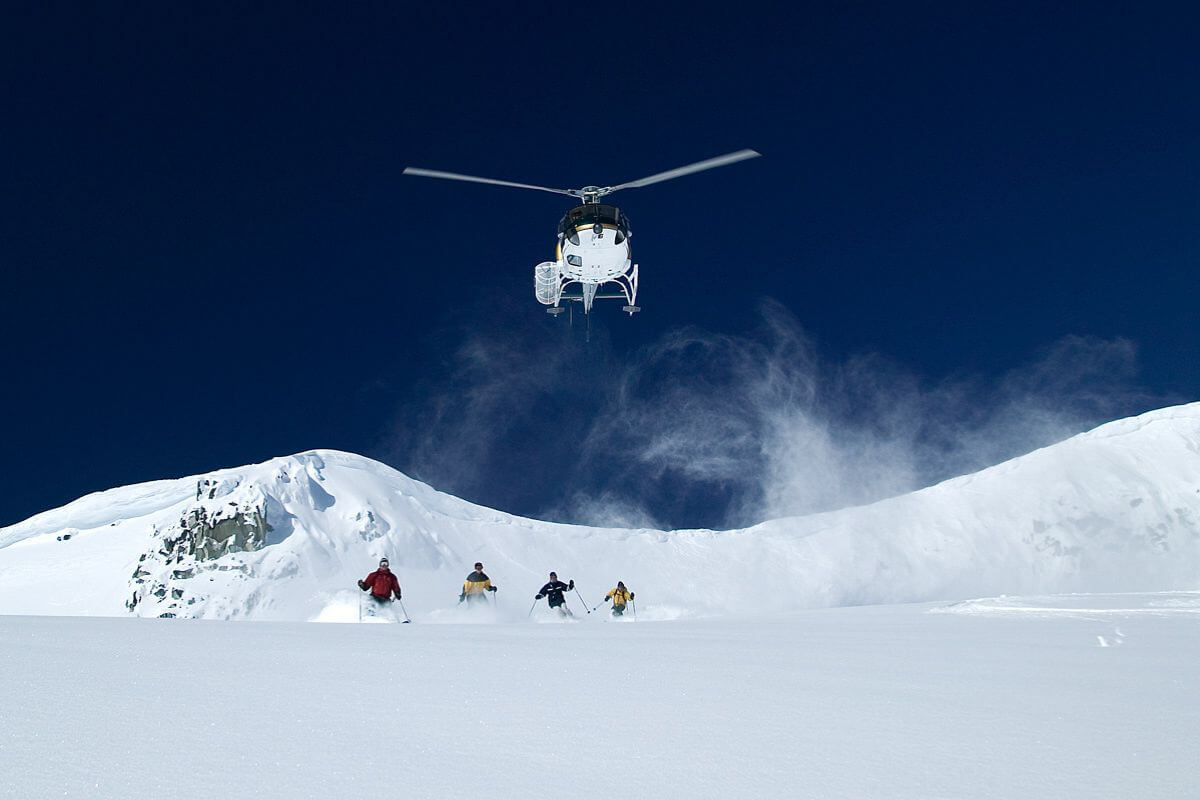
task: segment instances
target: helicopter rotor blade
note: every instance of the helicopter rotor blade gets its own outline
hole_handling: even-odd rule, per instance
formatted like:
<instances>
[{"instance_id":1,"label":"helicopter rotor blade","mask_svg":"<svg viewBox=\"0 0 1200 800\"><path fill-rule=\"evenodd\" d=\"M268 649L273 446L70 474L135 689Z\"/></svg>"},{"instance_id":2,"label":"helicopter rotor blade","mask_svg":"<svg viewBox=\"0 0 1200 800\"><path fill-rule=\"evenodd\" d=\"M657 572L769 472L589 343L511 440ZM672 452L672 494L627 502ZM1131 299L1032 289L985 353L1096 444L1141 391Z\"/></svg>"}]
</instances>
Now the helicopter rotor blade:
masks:
<instances>
[{"instance_id":1,"label":"helicopter rotor blade","mask_svg":"<svg viewBox=\"0 0 1200 800\"><path fill-rule=\"evenodd\" d=\"M495 185L518 188L538 190L572 196L576 196L573 192L566 190L526 184L486 178L455 173L410 167L403 169L403 174L410 175Z\"/></svg>"},{"instance_id":2,"label":"helicopter rotor blade","mask_svg":"<svg viewBox=\"0 0 1200 800\"><path fill-rule=\"evenodd\" d=\"M607 188L606 194L624 189L642 187L701 171L719 167L762 155L752 149L745 149L655 174L647 177Z\"/></svg>"}]
</instances>

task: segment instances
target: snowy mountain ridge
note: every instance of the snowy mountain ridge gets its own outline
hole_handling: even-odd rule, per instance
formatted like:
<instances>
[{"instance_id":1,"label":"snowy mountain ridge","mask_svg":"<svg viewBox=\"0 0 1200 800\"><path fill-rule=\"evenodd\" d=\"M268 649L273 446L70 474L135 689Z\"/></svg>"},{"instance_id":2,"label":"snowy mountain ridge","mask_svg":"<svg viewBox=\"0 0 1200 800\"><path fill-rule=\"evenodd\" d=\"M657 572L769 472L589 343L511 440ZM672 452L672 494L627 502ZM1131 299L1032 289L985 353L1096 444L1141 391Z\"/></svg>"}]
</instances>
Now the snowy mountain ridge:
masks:
<instances>
[{"instance_id":1,"label":"snowy mountain ridge","mask_svg":"<svg viewBox=\"0 0 1200 800\"><path fill-rule=\"evenodd\" d=\"M152 482L100 492L0 530L0 613L165 616L229 619L352 620L358 617L357 581L386 554L404 586L406 608L417 619L462 619L456 600L462 579L478 559L500 588L491 618L523 618L548 570L576 580L591 606L621 578L637 593L643 618L755 614L818 607L968 598L986 594L1186 590L1200 585L1200 402L1123 419L985 470L865 506L767 522L742 530L624 530L541 522L488 509L439 492L369 458L323 449L181 479ZM64 596L51 578L64 572L84 578Z\"/></svg>"}]
</instances>

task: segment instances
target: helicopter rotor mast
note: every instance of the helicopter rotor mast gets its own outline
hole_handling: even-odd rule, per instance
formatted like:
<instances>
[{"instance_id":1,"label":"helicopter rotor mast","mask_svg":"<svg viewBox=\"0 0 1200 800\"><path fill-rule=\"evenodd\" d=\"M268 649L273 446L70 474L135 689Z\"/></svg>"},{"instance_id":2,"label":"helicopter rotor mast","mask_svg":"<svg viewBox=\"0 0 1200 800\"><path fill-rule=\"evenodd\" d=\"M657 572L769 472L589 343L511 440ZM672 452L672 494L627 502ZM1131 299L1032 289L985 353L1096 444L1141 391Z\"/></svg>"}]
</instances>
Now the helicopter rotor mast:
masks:
<instances>
[{"instance_id":1,"label":"helicopter rotor mast","mask_svg":"<svg viewBox=\"0 0 1200 800\"><path fill-rule=\"evenodd\" d=\"M576 197L584 204L595 203L601 198L623 189L638 188L760 156L758 152L748 149L744 149L635 180L613 186L586 186L579 189L560 189L427 169L408 167L403 170L403 174L426 177L446 179L544 191Z\"/></svg>"}]
</instances>

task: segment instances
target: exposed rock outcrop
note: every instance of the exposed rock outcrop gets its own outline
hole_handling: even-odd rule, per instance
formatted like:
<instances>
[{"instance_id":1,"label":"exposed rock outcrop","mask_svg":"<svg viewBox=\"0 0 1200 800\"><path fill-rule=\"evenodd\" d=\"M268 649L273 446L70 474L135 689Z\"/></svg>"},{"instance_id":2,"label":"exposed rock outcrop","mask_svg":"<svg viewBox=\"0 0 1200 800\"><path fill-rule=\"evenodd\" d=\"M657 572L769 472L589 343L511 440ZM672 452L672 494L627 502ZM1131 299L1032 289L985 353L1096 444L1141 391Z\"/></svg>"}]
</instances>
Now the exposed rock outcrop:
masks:
<instances>
[{"instance_id":1,"label":"exposed rock outcrop","mask_svg":"<svg viewBox=\"0 0 1200 800\"><path fill-rule=\"evenodd\" d=\"M271 528L266 519L266 498L256 489L240 493L238 484L227 485L208 480L197 481L196 500L182 514L179 521L160 531L156 528L153 548L141 555L130 579L131 593L125 605L130 612L140 616L179 617L188 615L185 608L202 598L200 576L209 571L247 570L245 564L220 561L230 555L258 550L266 545ZM236 497L219 504L213 501Z\"/></svg>"}]
</instances>

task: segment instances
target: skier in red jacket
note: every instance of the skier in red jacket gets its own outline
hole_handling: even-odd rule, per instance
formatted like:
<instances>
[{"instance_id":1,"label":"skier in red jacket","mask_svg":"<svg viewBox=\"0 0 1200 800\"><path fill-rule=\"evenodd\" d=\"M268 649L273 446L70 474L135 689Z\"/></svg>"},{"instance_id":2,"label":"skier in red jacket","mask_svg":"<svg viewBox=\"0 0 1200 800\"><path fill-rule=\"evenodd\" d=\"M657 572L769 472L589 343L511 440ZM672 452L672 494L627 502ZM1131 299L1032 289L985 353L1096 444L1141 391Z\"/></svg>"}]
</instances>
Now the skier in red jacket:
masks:
<instances>
[{"instance_id":1,"label":"skier in red jacket","mask_svg":"<svg viewBox=\"0 0 1200 800\"><path fill-rule=\"evenodd\" d=\"M397 600L401 598L401 588L395 574L390 571L387 558L382 558L377 570L370 573L365 579L358 582L359 589L370 592L370 596L379 604L390 604L393 592Z\"/></svg>"}]
</instances>

